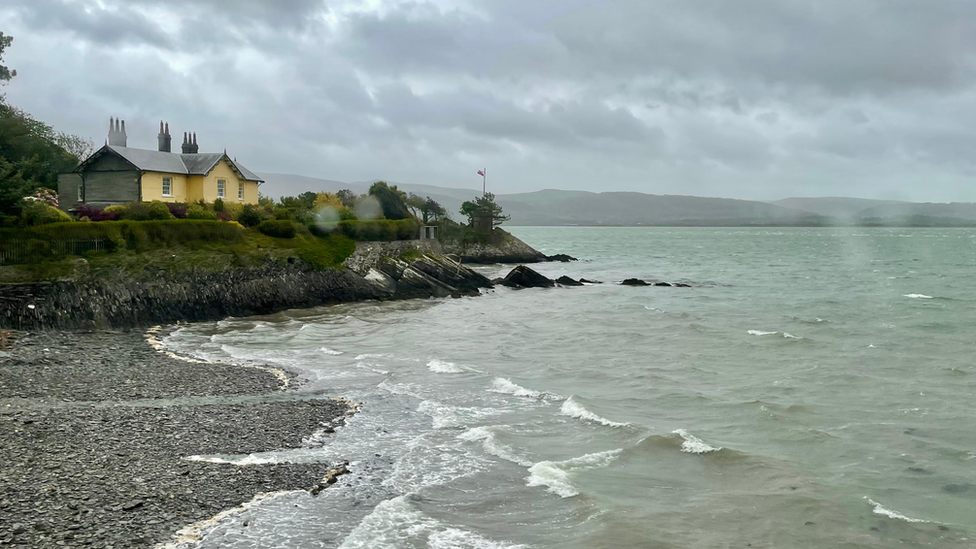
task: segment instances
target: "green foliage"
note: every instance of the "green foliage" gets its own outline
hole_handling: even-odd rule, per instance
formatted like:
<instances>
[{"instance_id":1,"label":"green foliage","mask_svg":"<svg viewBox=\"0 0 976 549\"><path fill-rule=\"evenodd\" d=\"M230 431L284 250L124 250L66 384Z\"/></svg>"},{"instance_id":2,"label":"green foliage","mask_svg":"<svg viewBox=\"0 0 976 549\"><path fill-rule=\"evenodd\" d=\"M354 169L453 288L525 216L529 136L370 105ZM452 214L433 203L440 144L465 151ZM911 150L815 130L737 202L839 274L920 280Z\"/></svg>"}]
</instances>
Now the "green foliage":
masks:
<instances>
[{"instance_id":1,"label":"green foliage","mask_svg":"<svg viewBox=\"0 0 976 549\"><path fill-rule=\"evenodd\" d=\"M396 220L409 219L411 216L406 204L406 194L398 190L395 185L391 187L381 180L372 184L369 190L368 194L374 197L380 204L384 217L389 220Z\"/></svg>"},{"instance_id":2,"label":"green foliage","mask_svg":"<svg viewBox=\"0 0 976 549\"><path fill-rule=\"evenodd\" d=\"M0 84L4 84L17 75L16 70L12 70L0 63ZM2 61L4 52L11 44L13 40L13 37L0 32L0 61Z\"/></svg>"},{"instance_id":3,"label":"green foliage","mask_svg":"<svg viewBox=\"0 0 976 549\"><path fill-rule=\"evenodd\" d=\"M122 205L116 205L110 206L105 210L117 214L119 219L134 221L144 221L173 219L174 217L165 202L160 201L154 201L150 202L135 202Z\"/></svg>"},{"instance_id":4,"label":"green foliage","mask_svg":"<svg viewBox=\"0 0 976 549\"><path fill-rule=\"evenodd\" d=\"M510 216L504 215L501 207L495 201L494 193L487 193L481 197L477 197L474 201L466 201L461 205L460 213L469 218L469 223L473 223L474 217L481 215L490 215L494 226L500 225L502 222L510 220Z\"/></svg>"},{"instance_id":5,"label":"green foliage","mask_svg":"<svg viewBox=\"0 0 976 549\"><path fill-rule=\"evenodd\" d=\"M29 254L19 256L20 262L35 263L58 257L54 252L60 242L75 240L106 239L107 250L141 252L179 246L191 248L218 245L233 245L243 241L245 231L239 224L211 221L170 219L151 221L107 221L95 223L81 223L73 222L45 224L23 229L0 229L0 251L19 251L24 242L28 243Z\"/></svg>"},{"instance_id":6,"label":"green foliage","mask_svg":"<svg viewBox=\"0 0 976 549\"><path fill-rule=\"evenodd\" d=\"M273 211L273 215L274 219L283 220L291 220L295 218L294 213L290 209L283 207L276 207Z\"/></svg>"},{"instance_id":7,"label":"green foliage","mask_svg":"<svg viewBox=\"0 0 976 549\"><path fill-rule=\"evenodd\" d=\"M427 197L424 201L421 211L423 222L424 224L445 218L447 215L447 210L437 202L429 197Z\"/></svg>"},{"instance_id":8,"label":"green foliage","mask_svg":"<svg viewBox=\"0 0 976 549\"><path fill-rule=\"evenodd\" d=\"M73 222L72 217L65 212L42 201L38 200L33 200L29 201L25 201L20 214L22 223L29 225L38 225L62 222Z\"/></svg>"},{"instance_id":9,"label":"green foliage","mask_svg":"<svg viewBox=\"0 0 976 549\"><path fill-rule=\"evenodd\" d=\"M345 207L352 209L354 208L358 199L357 194L352 191L348 189L342 189L337 192L336 195L340 200Z\"/></svg>"},{"instance_id":10,"label":"green foliage","mask_svg":"<svg viewBox=\"0 0 976 549\"><path fill-rule=\"evenodd\" d=\"M186 219L205 220L209 220L216 221L217 219L216 213L209 210L204 206L198 203L193 203L188 206L186 215Z\"/></svg>"},{"instance_id":11,"label":"green foliage","mask_svg":"<svg viewBox=\"0 0 976 549\"><path fill-rule=\"evenodd\" d=\"M225 204L224 199L218 198L213 201L212 208L214 212L225 212Z\"/></svg>"},{"instance_id":12,"label":"green foliage","mask_svg":"<svg viewBox=\"0 0 976 549\"><path fill-rule=\"evenodd\" d=\"M21 199L41 187L57 188L58 174L69 172L77 166L79 158L65 150L59 143L76 139L61 133L55 132L53 128L35 119L23 110L10 106L0 95L0 216L18 214Z\"/></svg>"},{"instance_id":13,"label":"green foliage","mask_svg":"<svg viewBox=\"0 0 976 549\"><path fill-rule=\"evenodd\" d=\"M355 242L344 236L332 234L326 237L310 237L297 248L298 257L317 270L341 268L343 261L355 251Z\"/></svg>"},{"instance_id":14,"label":"green foliage","mask_svg":"<svg viewBox=\"0 0 976 549\"><path fill-rule=\"evenodd\" d=\"M340 233L355 240L362 241L382 241L409 240L417 238L419 231L419 223L413 219L402 220L340 221L338 227Z\"/></svg>"},{"instance_id":15,"label":"green foliage","mask_svg":"<svg viewBox=\"0 0 976 549\"><path fill-rule=\"evenodd\" d=\"M414 217L420 217L425 204L425 199L413 193L410 193L405 200L405 204L408 208Z\"/></svg>"},{"instance_id":16,"label":"green foliage","mask_svg":"<svg viewBox=\"0 0 976 549\"><path fill-rule=\"evenodd\" d=\"M245 204L241 212L237 217L237 221L246 227L251 227L256 226L263 222L264 216L258 208L250 204Z\"/></svg>"},{"instance_id":17,"label":"green foliage","mask_svg":"<svg viewBox=\"0 0 976 549\"><path fill-rule=\"evenodd\" d=\"M266 235L275 238L294 238L297 233L296 227L294 222L287 220L263 220L257 226L257 230Z\"/></svg>"}]
</instances>

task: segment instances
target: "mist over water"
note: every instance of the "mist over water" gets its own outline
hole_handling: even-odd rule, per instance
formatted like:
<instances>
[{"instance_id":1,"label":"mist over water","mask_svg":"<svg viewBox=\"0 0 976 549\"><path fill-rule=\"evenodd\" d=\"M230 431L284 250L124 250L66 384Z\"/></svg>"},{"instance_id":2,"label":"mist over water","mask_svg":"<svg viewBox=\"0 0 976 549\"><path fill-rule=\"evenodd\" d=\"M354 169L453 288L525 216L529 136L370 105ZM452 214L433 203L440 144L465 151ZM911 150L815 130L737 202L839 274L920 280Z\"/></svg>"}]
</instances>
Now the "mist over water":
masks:
<instances>
[{"instance_id":1,"label":"mist over water","mask_svg":"<svg viewBox=\"0 0 976 549\"><path fill-rule=\"evenodd\" d=\"M279 365L300 371L310 379L301 392L361 400L363 409L334 434L310 437L304 448L247 456L218 456L225 466L256 461L351 461L352 473L319 495L285 494L248 510L249 526L226 521L203 542L201 547L743 547L972 547L976 536L976 408L972 405L976 384L976 229L511 228L511 232L542 251L580 256L581 263L537 265L545 275L603 280L605 285L520 291L498 288L476 298L343 305L182 327L163 342L172 350L202 358ZM615 283L630 277L694 283L694 288L624 287ZM511 267L481 267L488 276L501 275Z\"/></svg>"}]
</instances>

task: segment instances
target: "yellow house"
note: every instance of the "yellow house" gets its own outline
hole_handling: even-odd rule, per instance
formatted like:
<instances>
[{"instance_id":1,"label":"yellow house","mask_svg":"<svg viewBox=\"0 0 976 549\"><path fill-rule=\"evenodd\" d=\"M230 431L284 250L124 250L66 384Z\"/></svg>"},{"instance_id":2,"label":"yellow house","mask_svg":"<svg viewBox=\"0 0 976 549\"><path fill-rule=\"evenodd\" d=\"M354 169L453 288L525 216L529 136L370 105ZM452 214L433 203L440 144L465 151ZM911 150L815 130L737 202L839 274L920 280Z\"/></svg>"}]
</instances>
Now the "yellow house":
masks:
<instances>
[{"instance_id":1,"label":"yellow house","mask_svg":"<svg viewBox=\"0 0 976 549\"><path fill-rule=\"evenodd\" d=\"M195 134L185 133L181 153L172 153L168 124L160 123L158 151L127 147L124 121L112 119L110 123L109 139L106 144L83 162L70 174L62 174L59 179L59 201L62 208L68 209L81 204L106 205L139 201L192 202L201 200L212 202L217 199L244 204L258 204L258 187L264 181L225 153L199 153Z\"/></svg>"}]
</instances>

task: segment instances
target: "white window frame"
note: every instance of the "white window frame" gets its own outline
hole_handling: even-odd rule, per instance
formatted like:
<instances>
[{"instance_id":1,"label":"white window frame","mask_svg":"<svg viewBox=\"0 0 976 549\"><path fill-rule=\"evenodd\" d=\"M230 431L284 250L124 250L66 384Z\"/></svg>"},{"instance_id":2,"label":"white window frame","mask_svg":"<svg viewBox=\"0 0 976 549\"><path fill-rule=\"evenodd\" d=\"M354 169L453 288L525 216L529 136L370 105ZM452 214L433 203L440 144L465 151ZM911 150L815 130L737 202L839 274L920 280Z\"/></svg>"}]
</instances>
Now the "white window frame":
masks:
<instances>
[{"instance_id":1,"label":"white window frame","mask_svg":"<svg viewBox=\"0 0 976 549\"><path fill-rule=\"evenodd\" d=\"M226 181L222 179L217 179L217 197L223 199L225 198Z\"/></svg>"},{"instance_id":2,"label":"white window frame","mask_svg":"<svg viewBox=\"0 0 976 549\"><path fill-rule=\"evenodd\" d=\"M78 202L84 202L84 185L79 183L78 188Z\"/></svg>"},{"instance_id":3,"label":"white window frame","mask_svg":"<svg viewBox=\"0 0 976 549\"><path fill-rule=\"evenodd\" d=\"M242 201L244 200L244 183L239 181L238 186L238 199Z\"/></svg>"},{"instance_id":4,"label":"white window frame","mask_svg":"<svg viewBox=\"0 0 976 549\"><path fill-rule=\"evenodd\" d=\"M172 177L162 177L162 197L173 197L172 190ZM169 188L167 193L167 187Z\"/></svg>"}]
</instances>

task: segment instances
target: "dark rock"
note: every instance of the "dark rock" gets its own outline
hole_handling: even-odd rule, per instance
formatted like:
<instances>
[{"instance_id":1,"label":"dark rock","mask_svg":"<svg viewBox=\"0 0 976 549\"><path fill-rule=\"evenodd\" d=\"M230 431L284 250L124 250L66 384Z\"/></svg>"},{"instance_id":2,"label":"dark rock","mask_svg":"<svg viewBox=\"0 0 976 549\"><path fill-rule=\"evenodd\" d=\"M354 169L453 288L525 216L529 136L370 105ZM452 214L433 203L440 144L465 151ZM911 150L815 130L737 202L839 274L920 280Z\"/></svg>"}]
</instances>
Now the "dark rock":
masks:
<instances>
[{"instance_id":1,"label":"dark rock","mask_svg":"<svg viewBox=\"0 0 976 549\"><path fill-rule=\"evenodd\" d=\"M555 280L556 283L565 286L583 286L583 283L575 280L565 275L564 275Z\"/></svg>"},{"instance_id":2,"label":"dark rock","mask_svg":"<svg viewBox=\"0 0 976 549\"><path fill-rule=\"evenodd\" d=\"M652 285L659 287L671 287L672 285L671 283L665 282L657 282Z\"/></svg>"},{"instance_id":3,"label":"dark rock","mask_svg":"<svg viewBox=\"0 0 976 549\"><path fill-rule=\"evenodd\" d=\"M622 280L621 285L630 286L649 286L650 284L641 279L633 278Z\"/></svg>"},{"instance_id":4,"label":"dark rock","mask_svg":"<svg viewBox=\"0 0 976 549\"><path fill-rule=\"evenodd\" d=\"M545 288L554 287L555 283L550 279L523 265L519 265L510 272L502 281L502 285L514 288Z\"/></svg>"},{"instance_id":5,"label":"dark rock","mask_svg":"<svg viewBox=\"0 0 976 549\"><path fill-rule=\"evenodd\" d=\"M686 288L690 288L693 287L689 284L683 283L674 283L673 286L676 287Z\"/></svg>"},{"instance_id":6,"label":"dark rock","mask_svg":"<svg viewBox=\"0 0 976 549\"><path fill-rule=\"evenodd\" d=\"M567 262L578 261L578 259L574 257L564 254L557 254L546 257L548 261L557 262Z\"/></svg>"}]
</instances>

